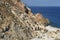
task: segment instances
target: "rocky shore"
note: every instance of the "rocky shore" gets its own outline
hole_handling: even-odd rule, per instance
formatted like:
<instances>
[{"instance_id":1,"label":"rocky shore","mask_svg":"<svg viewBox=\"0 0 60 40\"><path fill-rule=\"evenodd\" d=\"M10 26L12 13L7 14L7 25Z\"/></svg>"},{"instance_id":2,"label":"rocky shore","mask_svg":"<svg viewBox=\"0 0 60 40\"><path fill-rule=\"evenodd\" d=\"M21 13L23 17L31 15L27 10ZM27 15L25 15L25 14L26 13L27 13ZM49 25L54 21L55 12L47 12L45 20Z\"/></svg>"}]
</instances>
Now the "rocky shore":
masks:
<instances>
[{"instance_id":1,"label":"rocky shore","mask_svg":"<svg viewBox=\"0 0 60 40\"><path fill-rule=\"evenodd\" d=\"M42 14L39 13L35 14L32 13L30 8L26 7L24 3L19 0L0 0L0 40L60 40L60 28L56 28L49 25L48 24L50 23L48 19L43 17Z\"/></svg>"}]
</instances>

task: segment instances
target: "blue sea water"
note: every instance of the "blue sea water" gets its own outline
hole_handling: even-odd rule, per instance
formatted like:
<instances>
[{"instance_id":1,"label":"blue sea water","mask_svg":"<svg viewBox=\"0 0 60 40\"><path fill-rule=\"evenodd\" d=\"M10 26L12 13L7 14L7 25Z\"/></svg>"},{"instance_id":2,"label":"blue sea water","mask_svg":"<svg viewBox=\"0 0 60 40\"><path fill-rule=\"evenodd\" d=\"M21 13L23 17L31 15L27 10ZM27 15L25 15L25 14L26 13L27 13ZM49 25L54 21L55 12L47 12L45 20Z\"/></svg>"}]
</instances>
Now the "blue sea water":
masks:
<instances>
[{"instance_id":1,"label":"blue sea water","mask_svg":"<svg viewBox=\"0 0 60 40\"><path fill-rule=\"evenodd\" d=\"M42 15L50 20L50 25L57 27L59 27L60 29L60 7L30 7L32 11L34 14L39 13L43 14Z\"/></svg>"}]
</instances>

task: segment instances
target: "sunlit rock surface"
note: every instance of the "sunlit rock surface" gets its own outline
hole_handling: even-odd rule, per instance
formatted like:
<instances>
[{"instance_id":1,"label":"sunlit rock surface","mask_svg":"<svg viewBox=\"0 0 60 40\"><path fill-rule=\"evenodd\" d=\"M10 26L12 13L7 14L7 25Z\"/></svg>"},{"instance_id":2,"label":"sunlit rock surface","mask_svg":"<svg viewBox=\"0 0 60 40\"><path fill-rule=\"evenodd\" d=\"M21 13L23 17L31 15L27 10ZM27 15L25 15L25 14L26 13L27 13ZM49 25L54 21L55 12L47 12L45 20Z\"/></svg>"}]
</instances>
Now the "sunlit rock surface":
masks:
<instances>
[{"instance_id":1,"label":"sunlit rock surface","mask_svg":"<svg viewBox=\"0 0 60 40\"><path fill-rule=\"evenodd\" d=\"M18 0L0 0L0 40L60 40L60 28L55 28L49 25L47 24L49 24L49 20L48 19L43 17L40 13L34 14L32 13L30 8L26 7L24 3Z\"/></svg>"}]
</instances>

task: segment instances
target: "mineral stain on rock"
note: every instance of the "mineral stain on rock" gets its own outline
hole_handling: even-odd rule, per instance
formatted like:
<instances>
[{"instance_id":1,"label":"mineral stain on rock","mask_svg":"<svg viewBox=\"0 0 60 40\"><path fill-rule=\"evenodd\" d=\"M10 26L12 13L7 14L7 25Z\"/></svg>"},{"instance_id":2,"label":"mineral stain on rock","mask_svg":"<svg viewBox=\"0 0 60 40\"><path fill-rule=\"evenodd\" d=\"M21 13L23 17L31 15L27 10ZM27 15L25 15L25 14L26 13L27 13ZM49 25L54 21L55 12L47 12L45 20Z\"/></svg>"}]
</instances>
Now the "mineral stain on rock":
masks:
<instances>
[{"instance_id":1,"label":"mineral stain on rock","mask_svg":"<svg viewBox=\"0 0 60 40\"><path fill-rule=\"evenodd\" d=\"M48 25L49 24L49 20L45 18L40 13L34 14L31 12L31 9L25 6L25 4L23 2L21 2L21 0L0 0L0 40L60 40L60 29L59 28L54 28L54 27ZM48 25L48 26L47 25ZM58 31L59 30L59 31Z\"/></svg>"}]
</instances>

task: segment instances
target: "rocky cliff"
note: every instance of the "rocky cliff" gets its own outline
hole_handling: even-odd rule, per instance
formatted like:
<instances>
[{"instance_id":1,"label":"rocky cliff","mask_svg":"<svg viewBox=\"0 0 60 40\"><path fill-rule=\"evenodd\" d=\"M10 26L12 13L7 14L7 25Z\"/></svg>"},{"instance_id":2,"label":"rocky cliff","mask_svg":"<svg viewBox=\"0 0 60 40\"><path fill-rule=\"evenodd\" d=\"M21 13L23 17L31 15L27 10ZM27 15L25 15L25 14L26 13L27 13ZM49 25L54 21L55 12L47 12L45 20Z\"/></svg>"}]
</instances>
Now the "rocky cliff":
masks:
<instances>
[{"instance_id":1,"label":"rocky cliff","mask_svg":"<svg viewBox=\"0 0 60 40\"><path fill-rule=\"evenodd\" d=\"M60 29L58 28L54 28L54 27L47 25L49 24L49 20L48 19L43 17L40 13L34 14L32 13L30 8L26 7L24 3L19 0L0 0L0 40L60 40Z\"/></svg>"}]
</instances>

